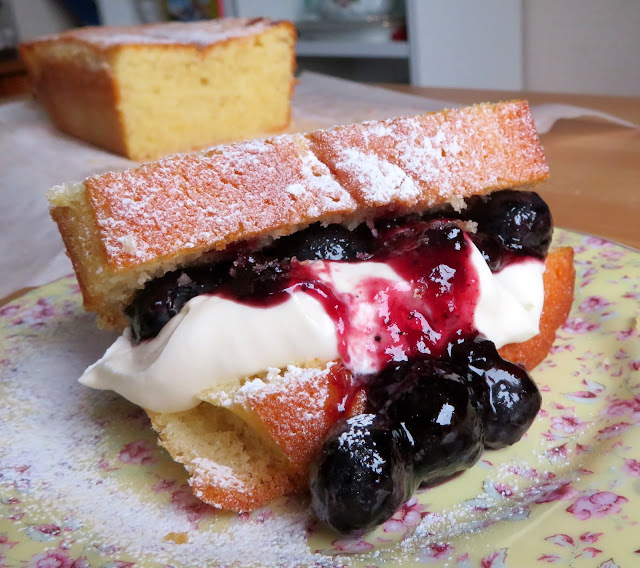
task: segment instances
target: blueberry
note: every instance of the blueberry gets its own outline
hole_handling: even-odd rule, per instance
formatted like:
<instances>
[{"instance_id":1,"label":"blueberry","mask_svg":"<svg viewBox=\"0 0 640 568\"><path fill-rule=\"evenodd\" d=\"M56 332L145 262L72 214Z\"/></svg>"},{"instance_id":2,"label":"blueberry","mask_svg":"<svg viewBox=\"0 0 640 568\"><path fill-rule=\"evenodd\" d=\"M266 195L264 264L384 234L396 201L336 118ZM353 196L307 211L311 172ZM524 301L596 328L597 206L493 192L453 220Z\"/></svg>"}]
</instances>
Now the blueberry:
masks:
<instances>
[{"instance_id":1,"label":"blueberry","mask_svg":"<svg viewBox=\"0 0 640 568\"><path fill-rule=\"evenodd\" d=\"M310 260L353 260L366 258L372 246L373 238L369 229L364 224L353 230L336 224L325 227L319 224L314 224L306 229L277 240L267 252L278 258L295 258L299 261Z\"/></svg>"},{"instance_id":2,"label":"blueberry","mask_svg":"<svg viewBox=\"0 0 640 568\"><path fill-rule=\"evenodd\" d=\"M485 430L485 448L499 449L516 443L531 426L541 406L541 395L535 383L525 369L501 358L492 342L479 338L474 341L466 341L451 347L451 356L460 365L468 368L468 379L474 386L478 393L479 407L484 416Z\"/></svg>"},{"instance_id":3,"label":"blueberry","mask_svg":"<svg viewBox=\"0 0 640 568\"><path fill-rule=\"evenodd\" d=\"M504 250L501 240L497 236L484 234L485 233L476 233L471 235L470 235L473 242L480 252L492 272L498 272L503 268L507 259Z\"/></svg>"},{"instance_id":4,"label":"blueberry","mask_svg":"<svg viewBox=\"0 0 640 568\"><path fill-rule=\"evenodd\" d=\"M461 250L465 245L463 232L455 221L435 219L430 221L414 220L398 226L391 225L386 229L380 230L380 234L377 254L382 257L398 255L424 247L437 248L446 248L454 250Z\"/></svg>"},{"instance_id":5,"label":"blueberry","mask_svg":"<svg viewBox=\"0 0 640 568\"><path fill-rule=\"evenodd\" d=\"M446 360L423 358L390 365L381 372L375 384L370 389L370 400L373 405L381 405L380 412L387 416L396 429L403 429L411 445L405 447L405 459L410 459L414 468L414 474L423 484L432 485L448 478L472 466L479 458L483 449L483 424L482 417L476 408L473 392L466 377L460 374L455 366Z\"/></svg>"},{"instance_id":6,"label":"blueberry","mask_svg":"<svg viewBox=\"0 0 640 568\"><path fill-rule=\"evenodd\" d=\"M475 197L468 200L466 209L463 213L465 218L477 222L479 232L490 235L495 235L506 249L519 254L537 257L542 259L546 256L551 242L553 227L553 223L549 207L537 193L533 192L510 190L501 190L485 196Z\"/></svg>"},{"instance_id":7,"label":"blueberry","mask_svg":"<svg viewBox=\"0 0 640 568\"><path fill-rule=\"evenodd\" d=\"M209 293L221 285L228 273L228 264L221 263L217 265L206 267L195 267L171 272L161 277L148 282L143 289L139 290L130 304L125 310L125 314L130 322L134 343L155 337L172 317L176 315L191 298L204 293Z\"/></svg>"},{"instance_id":8,"label":"blueberry","mask_svg":"<svg viewBox=\"0 0 640 568\"><path fill-rule=\"evenodd\" d=\"M289 261L274 259L260 253L253 253L238 256L230 270L231 278L227 287L237 299L243 299L260 298L283 291L287 287L290 265Z\"/></svg>"},{"instance_id":9,"label":"blueberry","mask_svg":"<svg viewBox=\"0 0 640 568\"><path fill-rule=\"evenodd\" d=\"M414 479L399 450L401 443L397 440L404 434L393 429L385 417L377 414L363 414L347 419L342 419L332 427L319 454L312 463L310 474L310 486L312 498L312 506L319 520L340 533L349 536L358 536L387 520L413 492L416 487Z\"/></svg>"}]
</instances>

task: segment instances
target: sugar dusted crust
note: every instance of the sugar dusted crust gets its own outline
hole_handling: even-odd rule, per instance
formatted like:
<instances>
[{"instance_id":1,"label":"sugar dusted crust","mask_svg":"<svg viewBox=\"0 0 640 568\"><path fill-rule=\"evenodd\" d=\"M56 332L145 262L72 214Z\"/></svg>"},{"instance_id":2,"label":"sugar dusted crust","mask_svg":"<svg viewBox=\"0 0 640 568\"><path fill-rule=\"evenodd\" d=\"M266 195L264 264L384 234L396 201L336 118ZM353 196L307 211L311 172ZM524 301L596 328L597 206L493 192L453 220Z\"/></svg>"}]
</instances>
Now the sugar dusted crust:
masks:
<instances>
[{"instance_id":1,"label":"sugar dusted crust","mask_svg":"<svg viewBox=\"0 0 640 568\"><path fill-rule=\"evenodd\" d=\"M234 243L245 241L264 241L293 232L315 222L354 224L392 211L401 214L495 190L535 183L548 178L548 169L527 101L510 101L342 127L301 135L288 135L212 148L203 152L169 157L134 169L92 177L80 185L55 187L50 194L53 217L59 226L80 281L86 308L96 312L104 325L122 329L126 324L121 312L133 293L147 280L175 268L195 262L207 251L220 251ZM89 220L82 227L73 221L74 215Z\"/></svg>"},{"instance_id":2,"label":"sugar dusted crust","mask_svg":"<svg viewBox=\"0 0 640 568\"><path fill-rule=\"evenodd\" d=\"M49 42L71 41L83 43L102 50L107 50L127 45L196 45L203 48L231 39L260 33L273 26L285 23L264 18L223 18L221 19L187 23L177 22L144 24L132 26L98 26L79 28L37 38L25 44L27 46Z\"/></svg>"}]
</instances>

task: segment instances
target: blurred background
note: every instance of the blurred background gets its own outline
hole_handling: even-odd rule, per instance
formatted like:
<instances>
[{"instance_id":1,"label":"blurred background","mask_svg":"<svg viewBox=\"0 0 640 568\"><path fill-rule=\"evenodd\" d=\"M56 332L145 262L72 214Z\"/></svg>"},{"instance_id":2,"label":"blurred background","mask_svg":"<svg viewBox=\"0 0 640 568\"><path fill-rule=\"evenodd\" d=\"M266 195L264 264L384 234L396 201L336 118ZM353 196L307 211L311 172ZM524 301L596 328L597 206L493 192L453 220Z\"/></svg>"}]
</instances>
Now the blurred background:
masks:
<instances>
[{"instance_id":1,"label":"blurred background","mask_svg":"<svg viewBox=\"0 0 640 568\"><path fill-rule=\"evenodd\" d=\"M265 16L293 20L299 32L298 70L312 70L358 81L385 83L402 83L423 86L640 96L640 0L447 0L195 0L0 0L0 94L11 94L25 89L26 79L14 49L19 41L81 25L123 25L166 20L189 20L225 16Z\"/></svg>"}]
</instances>

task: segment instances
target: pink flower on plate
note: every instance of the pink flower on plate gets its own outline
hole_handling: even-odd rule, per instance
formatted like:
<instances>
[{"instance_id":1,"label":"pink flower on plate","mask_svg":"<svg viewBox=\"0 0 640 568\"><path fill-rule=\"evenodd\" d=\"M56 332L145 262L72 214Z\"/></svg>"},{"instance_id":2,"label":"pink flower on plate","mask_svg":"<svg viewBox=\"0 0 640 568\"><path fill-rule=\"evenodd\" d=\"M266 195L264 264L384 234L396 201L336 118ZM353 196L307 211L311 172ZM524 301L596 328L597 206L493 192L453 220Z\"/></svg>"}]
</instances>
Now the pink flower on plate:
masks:
<instances>
[{"instance_id":1,"label":"pink flower on plate","mask_svg":"<svg viewBox=\"0 0 640 568\"><path fill-rule=\"evenodd\" d=\"M413 497L402 505L392 518L386 521L383 525L383 532L400 533L407 533L409 530L418 526L425 514L425 507L419 503L415 497Z\"/></svg>"},{"instance_id":2,"label":"pink flower on plate","mask_svg":"<svg viewBox=\"0 0 640 568\"><path fill-rule=\"evenodd\" d=\"M603 551L594 547L586 547L579 556L590 558L593 558L599 554Z\"/></svg>"},{"instance_id":3,"label":"pink flower on plate","mask_svg":"<svg viewBox=\"0 0 640 568\"><path fill-rule=\"evenodd\" d=\"M572 487L570 483L565 483L558 486L557 483L549 482L549 483L538 485L525 490L525 496L530 498L533 497L533 502L539 504L540 504L563 500L571 500L579 493L576 489Z\"/></svg>"},{"instance_id":4,"label":"pink flower on plate","mask_svg":"<svg viewBox=\"0 0 640 568\"><path fill-rule=\"evenodd\" d=\"M639 334L639 333L636 329L632 328L628 328L628 329L616 332L616 337L618 341L622 341L630 338Z\"/></svg>"},{"instance_id":5,"label":"pink flower on plate","mask_svg":"<svg viewBox=\"0 0 640 568\"><path fill-rule=\"evenodd\" d=\"M609 243L608 241L599 237L593 236L588 236L583 239L583 242L591 248L600 248L608 245Z\"/></svg>"},{"instance_id":6,"label":"pink flower on plate","mask_svg":"<svg viewBox=\"0 0 640 568\"><path fill-rule=\"evenodd\" d=\"M640 477L640 461L633 459L624 459L624 465L622 469L628 475L632 477Z\"/></svg>"},{"instance_id":7,"label":"pink flower on plate","mask_svg":"<svg viewBox=\"0 0 640 568\"><path fill-rule=\"evenodd\" d=\"M607 416L617 416L615 417L629 416L632 422L640 422L640 394L631 399L622 399L616 398L612 399L608 406L606 408L604 414Z\"/></svg>"},{"instance_id":8,"label":"pink flower on plate","mask_svg":"<svg viewBox=\"0 0 640 568\"><path fill-rule=\"evenodd\" d=\"M12 322L13 325L18 325L25 324L36 327L44 325L47 319L48 319L55 315L55 305L49 300L45 298L39 298L35 305L23 311L21 315Z\"/></svg>"},{"instance_id":9,"label":"pink flower on plate","mask_svg":"<svg viewBox=\"0 0 640 568\"><path fill-rule=\"evenodd\" d=\"M428 562L432 560L448 558L453 554L455 550L453 546L449 543L432 543L427 546L425 550L421 555L421 559Z\"/></svg>"},{"instance_id":10,"label":"pink flower on plate","mask_svg":"<svg viewBox=\"0 0 640 568\"><path fill-rule=\"evenodd\" d=\"M350 553L356 553L365 552L374 548L374 544L370 543L363 539L339 539L341 540L336 540L331 543L334 549L339 552Z\"/></svg>"},{"instance_id":11,"label":"pink flower on plate","mask_svg":"<svg viewBox=\"0 0 640 568\"><path fill-rule=\"evenodd\" d=\"M564 352L571 352L575 351L575 345L571 344L556 344L558 345L553 345L549 351L553 354Z\"/></svg>"},{"instance_id":12,"label":"pink flower on plate","mask_svg":"<svg viewBox=\"0 0 640 568\"><path fill-rule=\"evenodd\" d=\"M590 322L581 318L569 318L565 323L562 328L565 331L572 332L580 334L588 333L596 330L601 326L596 323Z\"/></svg>"},{"instance_id":13,"label":"pink flower on plate","mask_svg":"<svg viewBox=\"0 0 640 568\"><path fill-rule=\"evenodd\" d=\"M541 556L537 559L537 560L541 562L554 563L560 562L562 559L562 557L554 554L545 554Z\"/></svg>"},{"instance_id":14,"label":"pink flower on plate","mask_svg":"<svg viewBox=\"0 0 640 568\"><path fill-rule=\"evenodd\" d=\"M27 568L72 568L74 563L73 559L71 559L65 551L59 550L50 550L33 556L27 565Z\"/></svg>"},{"instance_id":15,"label":"pink flower on plate","mask_svg":"<svg viewBox=\"0 0 640 568\"><path fill-rule=\"evenodd\" d=\"M20 304L14 304L10 304L0 308L0 318L5 317L12 317L19 312L21 308Z\"/></svg>"},{"instance_id":16,"label":"pink flower on plate","mask_svg":"<svg viewBox=\"0 0 640 568\"><path fill-rule=\"evenodd\" d=\"M631 428L633 426L627 422L621 422L612 424L598 431L596 439L600 440L613 438L621 435Z\"/></svg>"},{"instance_id":17,"label":"pink flower on plate","mask_svg":"<svg viewBox=\"0 0 640 568\"><path fill-rule=\"evenodd\" d=\"M597 533L593 533L588 531L580 535L579 539L583 542L594 543L596 543L599 539L604 533L601 532Z\"/></svg>"},{"instance_id":18,"label":"pink flower on plate","mask_svg":"<svg viewBox=\"0 0 640 568\"><path fill-rule=\"evenodd\" d=\"M213 508L196 498L189 486L184 485L173 492L171 496L171 503L180 510L184 511L187 515L188 521L197 525L200 520L212 514Z\"/></svg>"},{"instance_id":19,"label":"pink flower on plate","mask_svg":"<svg viewBox=\"0 0 640 568\"><path fill-rule=\"evenodd\" d=\"M1 533L0 536L0 547L8 547L9 549L18 544L18 541L10 541L6 533Z\"/></svg>"},{"instance_id":20,"label":"pink flower on plate","mask_svg":"<svg viewBox=\"0 0 640 568\"><path fill-rule=\"evenodd\" d=\"M573 434L585 428L586 422L573 415L565 415L561 416L556 416L551 419L551 425L552 429L565 434Z\"/></svg>"},{"instance_id":21,"label":"pink flower on plate","mask_svg":"<svg viewBox=\"0 0 640 568\"><path fill-rule=\"evenodd\" d=\"M625 251L609 248L600 251L599 256L611 261L618 261L625 255Z\"/></svg>"},{"instance_id":22,"label":"pink flower on plate","mask_svg":"<svg viewBox=\"0 0 640 568\"><path fill-rule=\"evenodd\" d=\"M98 468L102 470L110 472L111 471L117 471L119 468L111 465L107 459L103 455L98 462Z\"/></svg>"},{"instance_id":23,"label":"pink flower on plate","mask_svg":"<svg viewBox=\"0 0 640 568\"><path fill-rule=\"evenodd\" d=\"M545 538L545 540L549 541L559 546L565 547L568 546L574 546L575 542L573 538L569 535L562 533L558 534L555 534L551 536Z\"/></svg>"},{"instance_id":24,"label":"pink flower on plate","mask_svg":"<svg viewBox=\"0 0 640 568\"><path fill-rule=\"evenodd\" d=\"M568 453L567 452L567 447L566 443L559 446L550 449L545 451L545 454L550 461L554 462L559 460L566 461Z\"/></svg>"},{"instance_id":25,"label":"pink flower on plate","mask_svg":"<svg viewBox=\"0 0 640 568\"><path fill-rule=\"evenodd\" d=\"M599 311L611 305L611 303L605 298L601 296L595 295L587 298L580 304L578 308L580 312L590 312Z\"/></svg>"},{"instance_id":26,"label":"pink flower on plate","mask_svg":"<svg viewBox=\"0 0 640 568\"><path fill-rule=\"evenodd\" d=\"M119 460L124 463L132 464L147 465L154 463L153 451L154 447L148 440L141 439L131 442L122 448L119 454Z\"/></svg>"},{"instance_id":27,"label":"pink flower on plate","mask_svg":"<svg viewBox=\"0 0 640 568\"><path fill-rule=\"evenodd\" d=\"M159 493L170 491L175 488L176 482L172 480L167 480L159 479L152 487L152 491Z\"/></svg>"},{"instance_id":28,"label":"pink flower on plate","mask_svg":"<svg viewBox=\"0 0 640 568\"><path fill-rule=\"evenodd\" d=\"M589 496L581 496L569 507L566 510L571 513L577 518L581 520L587 520L591 518L603 518L609 515L619 514L622 510L622 505L629 501L626 497L607 491L595 493Z\"/></svg>"},{"instance_id":29,"label":"pink flower on plate","mask_svg":"<svg viewBox=\"0 0 640 568\"><path fill-rule=\"evenodd\" d=\"M485 557L481 561L481 568L506 568L506 563L507 549L503 548L498 550L491 554Z\"/></svg>"}]
</instances>

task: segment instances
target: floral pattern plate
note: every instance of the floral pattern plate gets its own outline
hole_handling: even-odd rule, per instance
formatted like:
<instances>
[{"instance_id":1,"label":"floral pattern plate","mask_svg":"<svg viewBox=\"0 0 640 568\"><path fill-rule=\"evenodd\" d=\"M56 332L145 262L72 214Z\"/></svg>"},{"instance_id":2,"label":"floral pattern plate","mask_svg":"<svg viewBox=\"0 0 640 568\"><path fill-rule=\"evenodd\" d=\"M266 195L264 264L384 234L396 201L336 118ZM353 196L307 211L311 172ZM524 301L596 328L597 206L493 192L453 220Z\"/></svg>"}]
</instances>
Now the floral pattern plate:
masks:
<instances>
[{"instance_id":1,"label":"floral pattern plate","mask_svg":"<svg viewBox=\"0 0 640 568\"><path fill-rule=\"evenodd\" d=\"M578 568L626 568L640 565L640 252L594 237L557 229L556 244L574 246L578 276L573 310L548 359L533 372L543 394L543 408L526 438L511 448L486 453L475 467L442 486L418 492L393 518L362 540L338 539L315 524L304 499L288 499L245 516L220 513L194 499L187 484L185 472L158 447L144 412L112 393L89 390L75 381L86 365L98 358L114 336L96 330L92 317L83 312L76 280L71 276L33 291L0 308L0 567L51 567L264 566L367 567L440 565L461 568L486 568L554 565Z\"/></svg>"}]
</instances>

